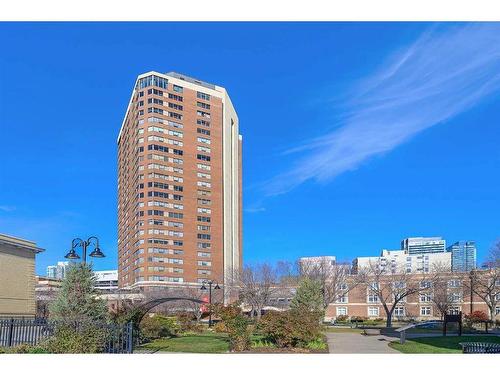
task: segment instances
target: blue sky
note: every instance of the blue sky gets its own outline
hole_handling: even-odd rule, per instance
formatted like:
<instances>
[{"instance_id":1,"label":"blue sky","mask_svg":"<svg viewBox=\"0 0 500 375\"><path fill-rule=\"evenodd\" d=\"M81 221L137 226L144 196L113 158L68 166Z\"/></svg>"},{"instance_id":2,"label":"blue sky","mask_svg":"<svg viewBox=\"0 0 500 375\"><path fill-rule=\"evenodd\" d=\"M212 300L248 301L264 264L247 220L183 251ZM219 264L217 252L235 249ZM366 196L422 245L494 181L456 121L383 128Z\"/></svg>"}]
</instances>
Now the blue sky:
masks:
<instances>
[{"instance_id":1,"label":"blue sky","mask_svg":"<svg viewBox=\"0 0 500 375\"><path fill-rule=\"evenodd\" d=\"M442 236L449 242L466 239L477 240L479 260L500 235L500 146L500 111L500 24L368 23L79 23L30 24L4 23L0 25L1 46L0 65L0 232L32 239L48 250L37 259L37 272L44 275L46 266L62 259L73 237L99 235L107 258L96 263L96 269L116 268L116 138L136 75L151 70L176 71L227 87L239 115L244 142L244 262L294 260L301 256L331 254L348 261L356 256L377 255L382 248L398 248L400 239L410 236Z\"/></svg>"}]
</instances>

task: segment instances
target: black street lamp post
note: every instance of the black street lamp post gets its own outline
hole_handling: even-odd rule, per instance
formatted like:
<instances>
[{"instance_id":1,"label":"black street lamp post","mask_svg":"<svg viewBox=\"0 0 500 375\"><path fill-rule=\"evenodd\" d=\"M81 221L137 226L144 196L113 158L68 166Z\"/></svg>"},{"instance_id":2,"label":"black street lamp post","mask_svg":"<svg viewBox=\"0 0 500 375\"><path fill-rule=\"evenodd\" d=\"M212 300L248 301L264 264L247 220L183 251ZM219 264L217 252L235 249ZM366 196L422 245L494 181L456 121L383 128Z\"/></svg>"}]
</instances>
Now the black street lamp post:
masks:
<instances>
[{"instance_id":1,"label":"black street lamp post","mask_svg":"<svg viewBox=\"0 0 500 375\"><path fill-rule=\"evenodd\" d=\"M208 283L209 297L209 327L211 327L212 326L212 286L215 282L215 286L213 288L214 290L218 290L221 289L217 282L213 280L203 281L201 288L199 289L203 290L207 290L206 284L207 285Z\"/></svg>"},{"instance_id":2,"label":"black street lamp post","mask_svg":"<svg viewBox=\"0 0 500 375\"><path fill-rule=\"evenodd\" d=\"M474 270L471 270L469 275L470 281L470 312L471 316L473 312L473 298L474 284L473 286L474 280Z\"/></svg>"},{"instance_id":3,"label":"black street lamp post","mask_svg":"<svg viewBox=\"0 0 500 375\"><path fill-rule=\"evenodd\" d=\"M86 264L87 256L87 249L90 245L94 245L94 250L88 256L96 258L101 258L105 257L105 256L99 247L99 239L94 236L90 236L87 240L83 240L79 238L72 239L72 245L70 251L66 254L65 258L72 260L80 259L80 256L76 253L75 249L80 246L82 249L82 255L81 259L83 264Z\"/></svg>"}]
</instances>

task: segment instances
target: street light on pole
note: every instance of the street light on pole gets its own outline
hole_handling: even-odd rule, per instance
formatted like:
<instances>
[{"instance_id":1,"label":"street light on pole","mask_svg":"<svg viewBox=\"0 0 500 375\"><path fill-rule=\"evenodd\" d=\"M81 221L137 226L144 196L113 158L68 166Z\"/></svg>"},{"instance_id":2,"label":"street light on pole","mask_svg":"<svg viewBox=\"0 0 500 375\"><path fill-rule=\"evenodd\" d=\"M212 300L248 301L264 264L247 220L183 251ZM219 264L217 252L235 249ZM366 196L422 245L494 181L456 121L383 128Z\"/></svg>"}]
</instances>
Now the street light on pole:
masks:
<instances>
[{"instance_id":1,"label":"street light on pole","mask_svg":"<svg viewBox=\"0 0 500 375\"><path fill-rule=\"evenodd\" d=\"M203 290L207 290L206 284L207 286L208 284L209 296L209 327L211 327L212 326L212 286L215 282L215 286L213 288L214 290L218 290L221 289L217 281L211 280L207 280L209 281L203 281L202 285L200 289Z\"/></svg>"},{"instance_id":2,"label":"street light on pole","mask_svg":"<svg viewBox=\"0 0 500 375\"><path fill-rule=\"evenodd\" d=\"M106 257L99 247L99 239L94 236L90 236L87 240L83 240L79 238L73 239L70 251L65 255L66 260L67 259L73 260L82 259L82 264L86 264L87 258L87 250L90 245L94 245L94 249L89 255L90 257L97 258L101 258ZM82 248L82 257L79 256L75 250L78 246Z\"/></svg>"},{"instance_id":3,"label":"street light on pole","mask_svg":"<svg viewBox=\"0 0 500 375\"><path fill-rule=\"evenodd\" d=\"M470 312L471 316L473 312L473 292L474 284L473 286L474 280L474 270L471 270L469 275L470 281Z\"/></svg>"}]
</instances>

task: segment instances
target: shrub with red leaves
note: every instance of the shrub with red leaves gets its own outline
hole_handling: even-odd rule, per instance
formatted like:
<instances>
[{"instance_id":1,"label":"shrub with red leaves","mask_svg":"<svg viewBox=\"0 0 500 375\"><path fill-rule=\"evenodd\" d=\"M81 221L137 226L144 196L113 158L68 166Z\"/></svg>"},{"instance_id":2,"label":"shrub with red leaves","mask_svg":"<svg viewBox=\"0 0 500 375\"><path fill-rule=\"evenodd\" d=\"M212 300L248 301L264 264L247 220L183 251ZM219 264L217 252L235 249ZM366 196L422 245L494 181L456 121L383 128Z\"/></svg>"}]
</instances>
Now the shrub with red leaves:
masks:
<instances>
[{"instance_id":1,"label":"shrub with red leaves","mask_svg":"<svg viewBox=\"0 0 500 375\"><path fill-rule=\"evenodd\" d=\"M465 314L465 321L467 325L471 325L477 323L484 323L489 321L488 315L485 312L481 311L474 311L470 314Z\"/></svg>"}]
</instances>

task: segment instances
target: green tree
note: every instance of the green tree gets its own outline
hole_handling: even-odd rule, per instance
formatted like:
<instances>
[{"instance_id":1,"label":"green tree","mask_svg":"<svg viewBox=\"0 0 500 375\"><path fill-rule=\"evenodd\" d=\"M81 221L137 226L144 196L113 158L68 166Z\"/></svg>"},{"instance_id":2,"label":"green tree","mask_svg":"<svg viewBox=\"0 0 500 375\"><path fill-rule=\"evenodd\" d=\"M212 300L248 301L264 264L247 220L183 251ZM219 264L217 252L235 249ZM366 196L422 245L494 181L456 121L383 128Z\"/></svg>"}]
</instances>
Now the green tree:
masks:
<instances>
[{"instance_id":1,"label":"green tree","mask_svg":"<svg viewBox=\"0 0 500 375\"><path fill-rule=\"evenodd\" d=\"M291 308L297 310L305 310L313 312L323 312L323 294L320 282L313 280L309 278L304 278L300 280L300 281L295 295L291 302Z\"/></svg>"},{"instance_id":2,"label":"green tree","mask_svg":"<svg viewBox=\"0 0 500 375\"><path fill-rule=\"evenodd\" d=\"M44 346L51 353L94 353L103 351L108 332L105 326L108 316L106 302L99 298L99 291L95 287L96 278L90 266L85 264L75 264L70 267L63 282L56 298L50 306L50 318L55 324L55 332L47 341Z\"/></svg>"},{"instance_id":3,"label":"green tree","mask_svg":"<svg viewBox=\"0 0 500 375\"><path fill-rule=\"evenodd\" d=\"M321 339L321 331L320 316L323 312L314 311L310 311L303 309L291 309L283 312L271 311L265 314L258 325L258 329L264 336L266 341L274 342L279 348L290 347L307 347L307 345Z\"/></svg>"},{"instance_id":4,"label":"green tree","mask_svg":"<svg viewBox=\"0 0 500 375\"><path fill-rule=\"evenodd\" d=\"M212 306L212 311L221 318L229 338L231 351L244 351L250 349L250 339L251 333L249 325L249 321L242 313L241 309L236 302L226 306L222 304L216 304Z\"/></svg>"},{"instance_id":5,"label":"green tree","mask_svg":"<svg viewBox=\"0 0 500 375\"><path fill-rule=\"evenodd\" d=\"M56 298L50 306L50 318L59 322L72 323L77 322L82 323L89 322L105 322L108 316L106 302L99 298L100 292L95 286L96 281L96 277L89 265L80 263L70 266Z\"/></svg>"},{"instance_id":6,"label":"green tree","mask_svg":"<svg viewBox=\"0 0 500 375\"><path fill-rule=\"evenodd\" d=\"M140 325L140 331L144 339L149 340L156 339L162 337L175 337L180 331L180 326L175 317L169 317L158 314L152 316L147 315L141 320Z\"/></svg>"}]
</instances>

